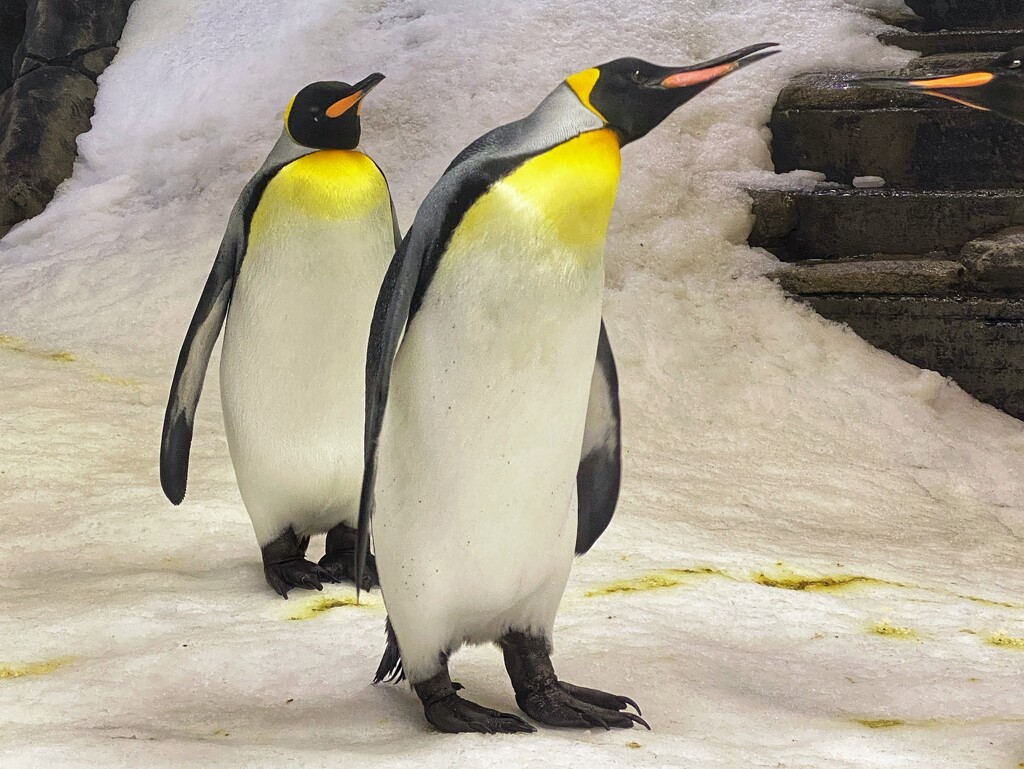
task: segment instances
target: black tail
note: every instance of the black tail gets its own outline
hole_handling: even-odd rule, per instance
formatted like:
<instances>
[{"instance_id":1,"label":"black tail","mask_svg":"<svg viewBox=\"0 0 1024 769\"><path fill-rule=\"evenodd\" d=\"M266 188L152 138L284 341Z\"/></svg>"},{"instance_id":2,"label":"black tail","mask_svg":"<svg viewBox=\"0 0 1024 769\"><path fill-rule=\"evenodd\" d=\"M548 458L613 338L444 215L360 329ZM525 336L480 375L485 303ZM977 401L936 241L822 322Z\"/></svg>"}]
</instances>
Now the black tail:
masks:
<instances>
[{"instance_id":1,"label":"black tail","mask_svg":"<svg viewBox=\"0 0 1024 769\"><path fill-rule=\"evenodd\" d=\"M373 683L378 684L382 682L393 683L398 683L405 679L405 675L396 636L388 616L385 623L385 629L387 640L386 648L375 675Z\"/></svg>"}]
</instances>

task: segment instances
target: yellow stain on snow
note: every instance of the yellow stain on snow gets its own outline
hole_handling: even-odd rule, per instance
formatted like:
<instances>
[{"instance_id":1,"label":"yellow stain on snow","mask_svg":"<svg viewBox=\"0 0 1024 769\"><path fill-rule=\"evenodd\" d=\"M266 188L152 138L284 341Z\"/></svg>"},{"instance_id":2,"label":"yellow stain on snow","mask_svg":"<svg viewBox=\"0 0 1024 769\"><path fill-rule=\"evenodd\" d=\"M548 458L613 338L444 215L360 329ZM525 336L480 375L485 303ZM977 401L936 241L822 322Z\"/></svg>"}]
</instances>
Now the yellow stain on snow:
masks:
<instances>
[{"instance_id":1,"label":"yellow stain on snow","mask_svg":"<svg viewBox=\"0 0 1024 769\"><path fill-rule=\"evenodd\" d=\"M891 728L905 725L905 721L898 719L853 719L854 722L871 729L878 729Z\"/></svg>"},{"instance_id":2,"label":"yellow stain on snow","mask_svg":"<svg viewBox=\"0 0 1024 769\"><path fill-rule=\"evenodd\" d=\"M27 340L0 333L0 349L6 350L40 359L47 359L61 363L68 363L77 361L76 355L66 351L50 351L37 348L30 345Z\"/></svg>"},{"instance_id":3,"label":"yellow stain on snow","mask_svg":"<svg viewBox=\"0 0 1024 769\"><path fill-rule=\"evenodd\" d=\"M363 593L357 603L354 593L349 595L314 597L301 602L295 611L285 617L286 620L295 621L313 619L334 609L350 607L378 609L380 605L380 599Z\"/></svg>"},{"instance_id":4,"label":"yellow stain on snow","mask_svg":"<svg viewBox=\"0 0 1024 769\"><path fill-rule=\"evenodd\" d=\"M43 675L51 673L74 662L78 658L73 656L66 656L45 661L18 665L0 665L0 680Z\"/></svg>"},{"instance_id":5,"label":"yellow stain on snow","mask_svg":"<svg viewBox=\"0 0 1024 769\"><path fill-rule=\"evenodd\" d=\"M903 584L860 575L811 575L798 573L778 562L773 570L757 572L751 577L755 583L768 587L799 591L836 591L848 588L868 585L906 587Z\"/></svg>"},{"instance_id":6,"label":"yellow stain on snow","mask_svg":"<svg viewBox=\"0 0 1024 769\"><path fill-rule=\"evenodd\" d=\"M135 379L113 376L97 370L95 366L71 352L62 350L47 350L35 346L25 339L4 334L0 334L0 350L3 350L41 360L47 360L62 364L77 363L91 369L95 372L89 376L92 381L128 388L137 388L143 385L142 381Z\"/></svg>"},{"instance_id":7,"label":"yellow stain on snow","mask_svg":"<svg viewBox=\"0 0 1024 769\"><path fill-rule=\"evenodd\" d=\"M985 642L990 645L1002 648L1006 648L1020 650L1024 651L1024 638L1013 637L1001 632L997 632L987 636Z\"/></svg>"},{"instance_id":8,"label":"yellow stain on snow","mask_svg":"<svg viewBox=\"0 0 1024 769\"><path fill-rule=\"evenodd\" d=\"M639 749L643 747L640 743L634 741L630 741L625 744L627 748L634 749Z\"/></svg>"},{"instance_id":9,"label":"yellow stain on snow","mask_svg":"<svg viewBox=\"0 0 1024 769\"><path fill-rule=\"evenodd\" d=\"M907 639L914 639L918 638L917 632L911 628L895 626L885 621L879 621L871 624L868 629L870 633L882 636L889 637Z\"/></svg>"},{"instance_id":10,"label":"yellow stain on snow","mask_svg":"<svg viewBox=\"0 0 1024 769\"><path fill-rule=\"evenodd\" d=\"M689 581L694 577L703 576L718 576L729 577L724 572L708 567L700 567L688 569L668 569L643 575L633 578L613 582L585 593L585 597L590 598L619 593L636 592L674 587Z\"/></svg>"}]
</instances>

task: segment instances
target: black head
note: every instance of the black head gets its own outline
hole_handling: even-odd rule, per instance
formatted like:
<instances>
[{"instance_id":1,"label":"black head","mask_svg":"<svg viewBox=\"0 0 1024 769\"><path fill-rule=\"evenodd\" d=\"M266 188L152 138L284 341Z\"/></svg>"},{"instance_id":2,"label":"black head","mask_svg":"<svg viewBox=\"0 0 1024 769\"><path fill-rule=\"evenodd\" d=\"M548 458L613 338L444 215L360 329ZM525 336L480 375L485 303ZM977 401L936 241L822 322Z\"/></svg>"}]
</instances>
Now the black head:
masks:
<instances>
[{"instance_id":1,"label":"black head","mask_svg":"<svg viewBox=\"0 0 1024 769\"><path fill-rule=\"evenodd\" d=\"M923 78L863 78L853 81L859 84L899 91L925 93L981 110L991 111L1009 119L1024 123L1024 47L1018 47L1002 55L987 66L955 74Z\"/></svg>"},{"instance_id":2,"label":"black head","mask_svg":"<svg viewBox=\"0 0 1024 769\"><path fill-rule=\"evenodd\" d=\"M383 74L374 73L353 86L343 82L326 81L316 82L306 86L294 97L285 114L285 127L292 140L303 146L320 149L353 149L357 147L360 139L360 111L363 97L384 78Z\"/></svg>"},{"instance_id":3,"label":"black head","mask_svg":"<svg viewBox=\"0 0 1024 769\"><path fill-rule=\"evenodd\" d=\"M642 137L668 117L672 112L716 81L742 67L778 52L765 50L774 47L776 43L763 43L748 47L716 59L688 67L663 67L635 58L622 58L575 74L566 81L583 103L606 121L618 134L623 145Z\"/></svg>"}]
</instances>

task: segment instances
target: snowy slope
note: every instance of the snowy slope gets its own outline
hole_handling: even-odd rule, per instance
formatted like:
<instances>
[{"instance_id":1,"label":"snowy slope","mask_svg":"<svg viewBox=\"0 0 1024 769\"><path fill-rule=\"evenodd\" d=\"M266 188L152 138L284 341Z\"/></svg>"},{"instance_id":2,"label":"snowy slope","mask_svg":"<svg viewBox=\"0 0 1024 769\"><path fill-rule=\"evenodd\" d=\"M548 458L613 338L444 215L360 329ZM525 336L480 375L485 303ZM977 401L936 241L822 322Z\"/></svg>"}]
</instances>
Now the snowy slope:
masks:
<instances>
[{"instance_id":1,"label":"snowy slope","mask_svg":"<svg viewBox=\"0 0 1024 769\"><path fill-rule=\"evenodd\" d=\"M76 172L46 211L0 240L0 767L371 766L1015 767L1024 760L1024 472L1024 435L1020 423L969 398L943 378L902 363L787 300L761 275L773 260L742 245L750 225L749 202L738 187L770 169L765 123L777 91L791 74L808 69L899 66L909 56L874 41L879 25L840 0L658 0L650 2L331 2L135 0L119 56L103 77L92 131L81 138ZM161 416L177 350L235 197L279 133L279 117L293 92L312 79L389 74L364 109L364 146L388 172L403 224L454 154L482 131L526 113L566 74L623 54L668 64L694 62L761 40L778 40L787 52L718 84L625 154L624 174L609 240L606 315L622 378L626 475L619 513L605 537L574 569L557 626L556 667L566 680L635 696L654 732L548 731L518 737L441 736L428 729L409 689L367 686L382 645L383 610L376 592L358 608L340 586L282 601L265 588L249 523L236 490L223 436L214 365L199 413L188 499L173 509L160 494L156 466ZM458 654L452 672L483 704L515 709L498 653L483 647Z\"/></svg>"}]
</instances>

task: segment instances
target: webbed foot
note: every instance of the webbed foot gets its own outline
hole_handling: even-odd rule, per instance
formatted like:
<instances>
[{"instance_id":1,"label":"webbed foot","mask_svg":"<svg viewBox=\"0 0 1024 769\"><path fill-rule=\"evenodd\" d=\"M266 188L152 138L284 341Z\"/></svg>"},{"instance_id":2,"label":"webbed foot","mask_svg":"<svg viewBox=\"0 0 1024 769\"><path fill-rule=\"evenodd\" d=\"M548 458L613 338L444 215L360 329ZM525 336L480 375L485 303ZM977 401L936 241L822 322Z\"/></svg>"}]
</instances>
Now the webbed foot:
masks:
<instances>
[{"instance_id":1,"label":"webbed foot","mask_svg":"<svg viewBox=\"0 0 1024 769\"><path fill-rule=\"evenodd\" d=\"M545 638L516 631L508 634L500 641L509 675L516 693L516 700L521 709L532 718L546 725L559 727L586 728L597 726L605 728L631 728L635 723L650 728L632 699L559 681L556 677L550 660L548 642ZM624 710L631 706L637 710L637 715Z\"/></svg>"},{"instance_id":2,"label":"webbed foot","mask_svg":"<svg viewBox=\"0 0 1024 769\"><path fill-rule=\"evenodd\" d=\"M330 572L303 558L308 544L308 537L299 538L290 526L285 532L262 548L264 570L266 581L278 594L287 599L289 590L295 588L322 590L323 583L332 581Z\"/></svg>"},{"instance_id":3,"label":"webbed foot","mask_svg":"<svg viewBox=\"0 0 1024 769\"><path fill-rule=\"evenodd\" d=\"M535 732L536 728L517 716L490 709L459 697L457 691L463 687L451 681L446 668L434 677L413 687L423 704L426 720L440 731L447 733L473 732L490 734Z\"/></svg>"},{"instance_id":4,"label":"webbed foot","mask_svg":"<svg viewBox=\"0 0 1024 769\"><path fill-rule=\"evenodd\" d=\"M330 581L339 582L355 582L356 530L339 523L328 532L325 549L325 555L319 560L319 566L330 574ZM375 587L380 587L375 560L372 554L368 553L360 588L368 591Z\"/></svg>"}]
</instances>

